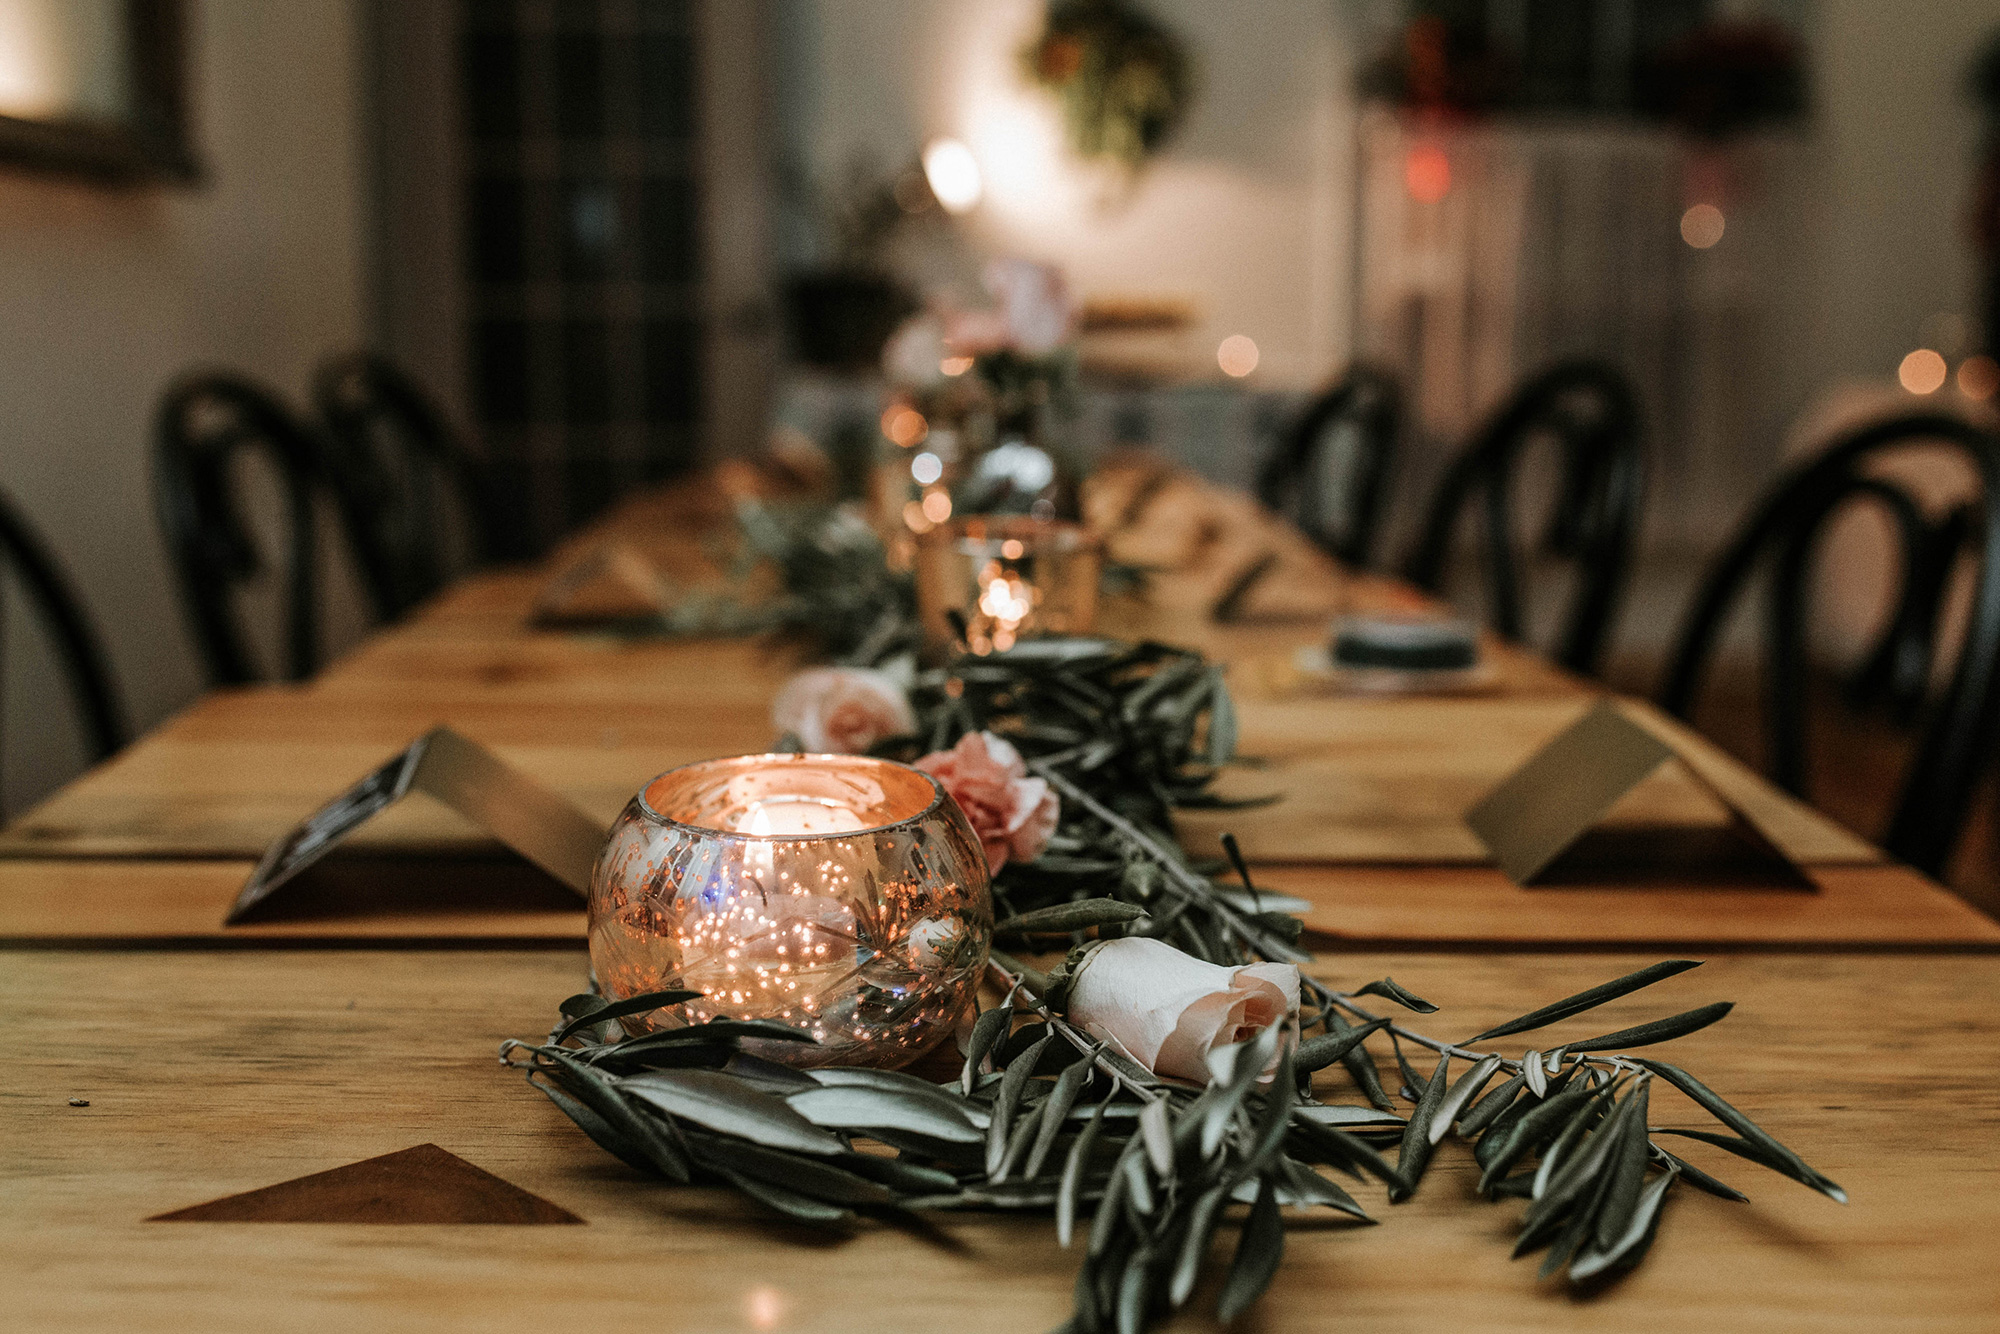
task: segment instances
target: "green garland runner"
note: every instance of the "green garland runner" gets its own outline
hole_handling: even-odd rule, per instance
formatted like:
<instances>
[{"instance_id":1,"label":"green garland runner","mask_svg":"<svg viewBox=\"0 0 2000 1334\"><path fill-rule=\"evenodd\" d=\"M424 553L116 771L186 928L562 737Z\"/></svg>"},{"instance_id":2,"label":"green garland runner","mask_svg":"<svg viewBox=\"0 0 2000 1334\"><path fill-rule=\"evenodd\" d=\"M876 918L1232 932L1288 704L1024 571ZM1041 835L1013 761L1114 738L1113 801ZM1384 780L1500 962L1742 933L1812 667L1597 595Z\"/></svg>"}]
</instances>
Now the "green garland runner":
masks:
<instances>
[{"instance_id":1,"label":"green garland runner","mask_svg":"<svg viewBox=\"0 0 2000 1334\"><path fill-rule=\"evenodd\" d=\"M1717 1023L1731 1007L1716 1003L1630 1028L1514 1055L1490 1044L1560 1022L1696 966L1668 960L1537 1009L1461 1043L1443 1042L1362 1005L1371 996L1418 1014L1437 1009L1386 978L1346 992L1302 976L1299 1044L1278 1024L1228 1053L1206 1088L1158 1077L1100 1043L1064 1016L1069 980L1096 941L1153 935L1216 963L1300 960L1298 919L1265 909L1237 858L1241 889L1226 888L1181 852L1171 826L1175 808L1216 802L1208 785L1235 749L1233 714L1219 668L1183 649L1095 640L1043 640L1003 655L963 659L918 679L919 735L887 748L915 754L982 727L1009 738L1062 796L1062 818L1046 853L997 877L998 939L1027 953L1072 948L1066 964L1047 976L996 950L990 967L1003 1002L978 1016L960 1077L941 1086L908 1073L851 1068L797 1071L745 1050L743 1042L810 1042L779 1024L724 1020L628 1037L618 1021L693 999L678 991L608 1003L594 994L570 997L547 1041L504 1044L501 1053L599 1145L641 1172L674 1183L730 1186L781 1216L838 1230L872 1217L951 1208L1050 1212L1065 1245L1083 1237L1070 1330L1135 1331L1188 1301L1228 1211L1247 1205L1217 1303L1224 1320L1250 1307L1270 1283L1283 1250L1282 1207L1326 1207L1365 1223L1375 1219L1325 1168L1385 1187L1391 1204L1418 1190L1437 1145L1453 1134L1470 1143L1488 1199L1526 1201L1514 1254L1546 1253L1541 1272L1589 1289L1632 1267L1647 1252L1666 1197L1680 1182L1735 1201L1745 1197L1661 1144L1662 1136L1703 1141L1843 1201L1841 1190L1685 1069L1629 1053ZM1650 1124L1650 1094L1662 1082L1682 1091L1723 1129L1661 1129ZM1402 1111L1379 1075L1382 1039L1394 1061Z\"/></svg>"}]
</instances>

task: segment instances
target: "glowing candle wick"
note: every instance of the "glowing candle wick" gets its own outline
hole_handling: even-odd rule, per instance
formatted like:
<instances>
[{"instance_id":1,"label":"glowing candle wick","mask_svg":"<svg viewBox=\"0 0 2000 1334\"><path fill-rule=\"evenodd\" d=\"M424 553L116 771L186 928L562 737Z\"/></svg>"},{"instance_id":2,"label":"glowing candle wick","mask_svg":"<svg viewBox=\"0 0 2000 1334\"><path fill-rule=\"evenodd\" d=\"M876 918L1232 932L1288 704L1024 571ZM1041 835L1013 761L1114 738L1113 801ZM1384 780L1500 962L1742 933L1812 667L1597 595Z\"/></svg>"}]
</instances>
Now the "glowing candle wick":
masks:
<instances>
[{"instance_id":1,"label":"glowing candle wick","mask_svg":"<svg viewBox=\"0 0 2000 1334\"><path fill-rule=\"evenodd\" d=\"M754 802L738 823L739 832L755 835L782 835L811 834L834 835L859 831L865 827L864 821L850 808L827 800L805 797L781 796Z\"/></svg>"}]
</instances>

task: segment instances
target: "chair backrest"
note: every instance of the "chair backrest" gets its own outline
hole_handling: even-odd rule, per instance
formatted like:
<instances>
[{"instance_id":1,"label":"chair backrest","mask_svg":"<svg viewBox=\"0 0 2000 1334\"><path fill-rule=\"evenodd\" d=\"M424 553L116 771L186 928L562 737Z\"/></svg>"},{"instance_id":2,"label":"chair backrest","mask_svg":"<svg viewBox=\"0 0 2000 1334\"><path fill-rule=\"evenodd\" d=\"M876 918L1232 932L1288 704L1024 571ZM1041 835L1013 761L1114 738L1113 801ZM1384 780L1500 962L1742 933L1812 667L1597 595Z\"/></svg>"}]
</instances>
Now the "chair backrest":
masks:
<instances>
[{"instance_id":1,"label":"chair backrest","mask_svg":"<svg viewBox=\"0 0 2000 1334\"><path fill-rule=\"evenodd\" d=\"M364 351L324 363L315 379L315 403L333 446L331 465L341 513L376 611L384 619L396 618L443 586L448 577L444 519L438 485L441 480L452 489L464 518L473 558L482 562L496 554L497 526L485 471L432 398L411 378L386 359Z\"/></svg>"},{"instance_id":2,"label":"chair backrest","mask_svg":"<svg viewBox=\"0 0 2000 1334\"><path fill-rule=\"evenodd\" d=\"M1692 710L1727 615L1759 564L1772 560L1764 653L1765 725L1773 777L1793 793L1803 792L1808 674L1805 612L1812 555L1829 519L1851 501L1872 501L1886 509L1902 547L1902 588L1886 629L1855 680L1863 694L1896 703L1923 698L1926 713L1882 843L1890 852L1931 875L1941 873L1959 837L1979 774L1991 759L2000 659L2000 437L1953 416L1911 413L1857 429L1781 478L1705 576L1679 634L1657 697L1662 707L1684 719ZM1874 458L1894 448L1915 443L1952 445L1975 468L1982 486L1981 499L1933 522L1901 486L1865 471ZM1976 550L1979 571L1957 661L1941 694L1931 697L1928 689L1951 575L1967 542Z\"/></svg>"},{"instance_id":3,"label":"chair backrest","mask_svg":"<svg viewBox=\"0 0 2000 1334\"><path fill-rule=\"evenodd\" d=\"M288 548L284 604L285 644L282 669L287 679L305 680L317 667L318 641L313 496L324 475L324 448L308 428L274 394L240 377L203 373L171 386L158 413L155 442L155 489L160 518L194 632L212 685L246 684L260 679L233 603L236 587L260 571L261 561L233 484L231 465L241 450L260 450L275 468L285 496Z\"/></svg>"},{"instance_id":4,"label":"chair backrest","mask_svg":"<svg viewBox=\"0 0 2000 1334\"><path fill-rule=\"evenodd\" d=\"M78 715L91 759L101 762L123 747L129 735L124 713L116 695L101 644L69 582L31 526L8 499L0 495L0 547L50 637Z\"/></svg>"},{"instance_id":5,"label":"chair backrest","mask_svg":"<svg viewBox=\"0 0 2000 1334\"><path fill-rule=\"evenodd\" d=\"M1523 385L1492 416L1453 463L1434 494L1419 541L1404 569L1408 578L1428 591L1441 592L1456 526L1476 493L1484 500L1481 550L1489 616L1497 632L1516 641L1526 634L1522 564L1512 522L1515 470L1529 443L1552 435L1559 445L1560 491L1541 545L1548 553L1568 560L1574 571L1570 600L1550 656L1570 670L1593 675L1598 668L1626 582L1643 499L1645 472L1637 398L1624 374L1604 362L1581 360L1557 364Z\"/></svg>"},{"instance_id":6,"label":"chair backrest","mask_svg":"<svg viewBox=\"0 0 2000 1334\"><path fill-rule=\"evenodd\" d=\"M1356 365L1309 404L1284 435L1259 470L1256 483L1258 497L1267 508L1287 516L1328 554L1355 568L1365 567L1370 560L1400 426L1401 398L1398 382L1385 372ZM1335 513L1327 513L1327 477L1336 476Z\"/></svg>"}]
</instances>

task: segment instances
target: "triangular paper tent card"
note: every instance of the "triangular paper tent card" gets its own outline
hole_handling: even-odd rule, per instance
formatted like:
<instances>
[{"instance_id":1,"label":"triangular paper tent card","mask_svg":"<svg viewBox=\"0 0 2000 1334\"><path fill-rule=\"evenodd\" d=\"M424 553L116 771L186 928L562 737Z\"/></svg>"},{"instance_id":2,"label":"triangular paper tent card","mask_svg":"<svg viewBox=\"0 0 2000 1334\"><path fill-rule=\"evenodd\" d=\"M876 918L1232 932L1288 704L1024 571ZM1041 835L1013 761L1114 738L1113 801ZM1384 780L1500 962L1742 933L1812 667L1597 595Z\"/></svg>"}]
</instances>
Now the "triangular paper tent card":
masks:
<instances>
[{"instance_id":1,"label":"triangular paper tent card","mask_svg":"<svg viewBox=\"0 0 2000 1334\"><path fill-rule=\"evenodd\" d=\"M1607 698L1547 744L1468 812L1464 819L1509 878L1521 885L1628 879L1652 873L1693 880L1716 878L1810 888L1811 882L1781 848L1780 833L1723 792L1704 772L1706 765L1681 755L1673 731L1654 726ZM1687 800L1660 800L1662 794L1676 792Z\"/></svg>"},{"instance_id":2,"label":"triangular paper tent card","mask_svg":"<svg viewBox=\"0 0 2000 1334\"><path fill-rule=\"evenodd\" d=\"M584 1219L435 1145L426 1144L159 1215L146 1221L409 1224L581 1224Z\"/></svg>"},{"instance_id":3,"label":"triangular paper tent card","mask_svg":"<svg viewBox=\"0 0 2000 1334\"><path fill-rule=\"evenodd\" d=\"M608 832L599 822L513 768L488 749L445 727L433 729L270 846L225 917L225 925L241 922L373 816L415 791L444 803L584 899L587 895L592 866Z\"/></svg>"},{"instance_id":4,"label":"triangular paper tent card","mask_svg":"<svg viewBox=\"0 0 2000 1334\"><path fill-rule=\"evenodd\" d=\"M537 599L532 614L533 623L549 626L599 625L657 621L669 611L674 601L668 582L645 556L628 543L614 541L596 546L554 575Z\"/></svg>"}]
</instances>

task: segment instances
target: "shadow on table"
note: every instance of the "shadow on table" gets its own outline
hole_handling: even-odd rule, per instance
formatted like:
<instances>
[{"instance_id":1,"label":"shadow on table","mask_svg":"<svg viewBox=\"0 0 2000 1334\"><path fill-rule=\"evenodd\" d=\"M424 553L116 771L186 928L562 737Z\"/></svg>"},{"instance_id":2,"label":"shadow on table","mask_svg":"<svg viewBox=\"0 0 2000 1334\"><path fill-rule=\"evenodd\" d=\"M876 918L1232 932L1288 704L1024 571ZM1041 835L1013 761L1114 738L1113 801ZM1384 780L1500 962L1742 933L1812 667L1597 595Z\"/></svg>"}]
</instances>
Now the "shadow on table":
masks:
<instances>
[{"instance_id":1,"label":"shadow on table","mask_svg":"<svg viewBox=\"0 0 2000 1334\"><path fill-rule=\"evenodd\" d=\"M246 914L242 921L264 923L338 920L342 918L568 912L582 911L583 902L572 890L522 858L505 852L483 857L418 857L360 852L338 852L307 868Z\"/></svg>"},{"instance_id":2,"label":"shadow on table","mask_svg":"<svg viewBox=\"0 0 2000 1334\"><path fill-rule=\"evenodd\" d=\"M1697 826L1632 824L1605 825L1587 831L1528 887L1535 889L1574 888L1691 889L1781 889L1815 893L1818 887L1802 870L1731 825Z\"/></svg>"}]
</instances>

